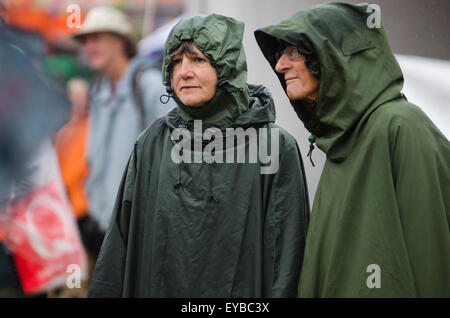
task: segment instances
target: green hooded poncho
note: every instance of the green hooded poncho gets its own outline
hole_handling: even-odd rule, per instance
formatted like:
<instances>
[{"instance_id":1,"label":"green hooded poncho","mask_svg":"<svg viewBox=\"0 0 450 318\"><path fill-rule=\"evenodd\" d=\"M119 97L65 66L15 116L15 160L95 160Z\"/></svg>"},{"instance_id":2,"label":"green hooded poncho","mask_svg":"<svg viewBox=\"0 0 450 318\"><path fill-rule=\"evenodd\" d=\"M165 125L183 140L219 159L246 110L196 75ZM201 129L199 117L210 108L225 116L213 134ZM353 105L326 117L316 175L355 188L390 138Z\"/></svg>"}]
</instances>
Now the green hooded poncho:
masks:
<instances>
[{"instance_id":1,"label":"green hooded poncho","mask_svg":"<svg viewBox=\"0 0 450 318\"><path fill-rule=\"evenodd\" d=\"M168 37L163 64L163 83L170 87L170 54L185 40L192 40L211 61L218 73L217 92L211 103L200 108L191 109L183 105L175 95L178 107L146 129L137 140L119 189L112 220L100 252L89 291L89 297L296 297L309 216L309 206L302 162L295 139L273 123L275 119L275 108L269 91L261 86L247 85L245 56L242 44L244 24L230 18L215 15L185 19L175 26ZM170 154L176 143L171 137L173 130L182 126L192 131L193 119L203 119L203 127L217 127L225 134L227 128L279 128L279 170L273 174L260 174L261 163L175 163ZM249 154L249 141L244 142L245 152Z\"/></svg>"},{"instance_id":2,"label":"green hooded poncho","mask_svg":"<svg viewBox=\"0 0 450 318\"><path fill-rule=\"evenodd\" d=\"M420 109L407 101L401 93L403 82L402 72L392 53L383 28L369 28L366 23L371 13L366 4L353 5L338 3L329 3L298 12L284 22L255 31L255 37L263 53L274 69L276 61L272 58L278 41L282 40L297 46L307 46L317 54L321 73L319 97L316 104L300 101L291 101L292 105L307 129L316 136L317 146L325 152L327 157L315 197L312 212L299 288L299 297L450 297L450 143ZM285 90L283 74L277 74Z\"/></svg>"}]
</instances>

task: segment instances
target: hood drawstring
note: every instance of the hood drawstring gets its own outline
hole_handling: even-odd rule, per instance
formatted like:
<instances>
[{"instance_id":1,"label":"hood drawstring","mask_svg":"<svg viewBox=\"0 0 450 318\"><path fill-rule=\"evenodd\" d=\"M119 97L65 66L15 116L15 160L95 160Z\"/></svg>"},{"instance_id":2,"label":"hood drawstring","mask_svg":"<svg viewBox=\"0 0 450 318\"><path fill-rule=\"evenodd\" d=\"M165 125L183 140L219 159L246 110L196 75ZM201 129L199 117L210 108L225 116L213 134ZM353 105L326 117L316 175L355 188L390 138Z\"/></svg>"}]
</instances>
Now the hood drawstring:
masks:
<instances>
[{"instance_id":1,"label":"hood drawstring","mask_svg":"<svg viewBox=\"0 0 450 318\"><path fill-rule=\"evenodd\" d=\"M172 93L172 88L170 87L166 87L166 90L167 94L162 94L160 97L160 102L163 104L167 104L169 102L170 98L173 98ZM166 98L165 100L162 98Z\"/></svg>"},{"instance_id":2,"label":"hood drawstring","mask_svg":"<svg viewBox=\"0 0 450 318\"><path fill-rule=\"evenodd\" d=\"M310 147L309 151L307 155L310 159L312 166L315 167L314 163L312 159L312 153L315 147L314 148L314 144L316 140L316 136L312 134L313 135L310 135L308 139L310 143Z\"/></svg>"}]
</instances>

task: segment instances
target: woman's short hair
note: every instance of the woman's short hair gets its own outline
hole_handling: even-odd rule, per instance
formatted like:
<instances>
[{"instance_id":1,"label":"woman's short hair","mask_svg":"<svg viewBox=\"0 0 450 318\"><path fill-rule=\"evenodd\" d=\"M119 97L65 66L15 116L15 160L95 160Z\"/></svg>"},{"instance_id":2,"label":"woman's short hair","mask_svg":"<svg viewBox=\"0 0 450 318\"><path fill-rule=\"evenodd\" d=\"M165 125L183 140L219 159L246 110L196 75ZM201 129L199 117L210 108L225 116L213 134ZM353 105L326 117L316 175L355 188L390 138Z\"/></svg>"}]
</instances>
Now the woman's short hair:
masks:
<instances>
[{"instance_id":1,"label":"woman's short hair","mask_svg":"<svg viewBox=\"0 0 450 318\"><path fill-rule=\"evenodd\" d=\"M174 56L179 55L187 54L188 55L193 55L196 53L194 49L194 43L191 39L190 41L183 41L179 47L173 52L170 55L170 60L172 60Z\"/></svg>"}]
</instances>

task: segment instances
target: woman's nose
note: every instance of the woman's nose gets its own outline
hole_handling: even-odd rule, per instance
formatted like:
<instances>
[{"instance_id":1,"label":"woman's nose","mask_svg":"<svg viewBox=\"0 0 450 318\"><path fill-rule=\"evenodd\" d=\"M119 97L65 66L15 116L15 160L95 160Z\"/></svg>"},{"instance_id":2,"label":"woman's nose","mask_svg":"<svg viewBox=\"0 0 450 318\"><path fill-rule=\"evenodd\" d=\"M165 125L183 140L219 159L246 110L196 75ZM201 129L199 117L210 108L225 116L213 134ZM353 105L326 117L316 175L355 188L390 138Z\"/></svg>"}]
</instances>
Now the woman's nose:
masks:
<instances>
[{"instance_id":1,"label":"woman's nose","mask_svg":"<svg viewBox=\"0 0 450 318\"><path fill-rule=\"evenodd\" d=\"M189 59L183 59L180 66L180 76L182 77L186 77L191 75L192 73L192 64Z\"/></svg>"}]
</instances>

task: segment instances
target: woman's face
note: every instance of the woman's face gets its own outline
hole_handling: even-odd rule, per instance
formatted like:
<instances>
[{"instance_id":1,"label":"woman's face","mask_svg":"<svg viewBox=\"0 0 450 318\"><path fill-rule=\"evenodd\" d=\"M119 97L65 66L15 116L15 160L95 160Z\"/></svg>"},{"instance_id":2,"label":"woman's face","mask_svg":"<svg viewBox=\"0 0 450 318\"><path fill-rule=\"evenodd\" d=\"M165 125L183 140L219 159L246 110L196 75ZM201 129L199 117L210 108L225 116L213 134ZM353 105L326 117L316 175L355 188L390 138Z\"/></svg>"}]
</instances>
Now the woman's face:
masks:
<instances>
[{"instance_id":1,"label":"woman's face","mask_svg":"<svg viewBox=\"0 0 450 318\"><path fill-rule=\"evenodd\" d=\"M210 63L209 59L194 45L193 46L194 54L176 54L172 59L172 85L175 93L184 105L195 107L199 107L204 105L214 97L216 91L217 77L217 73L215 69Z\"/></svg>"}]
</instances>

